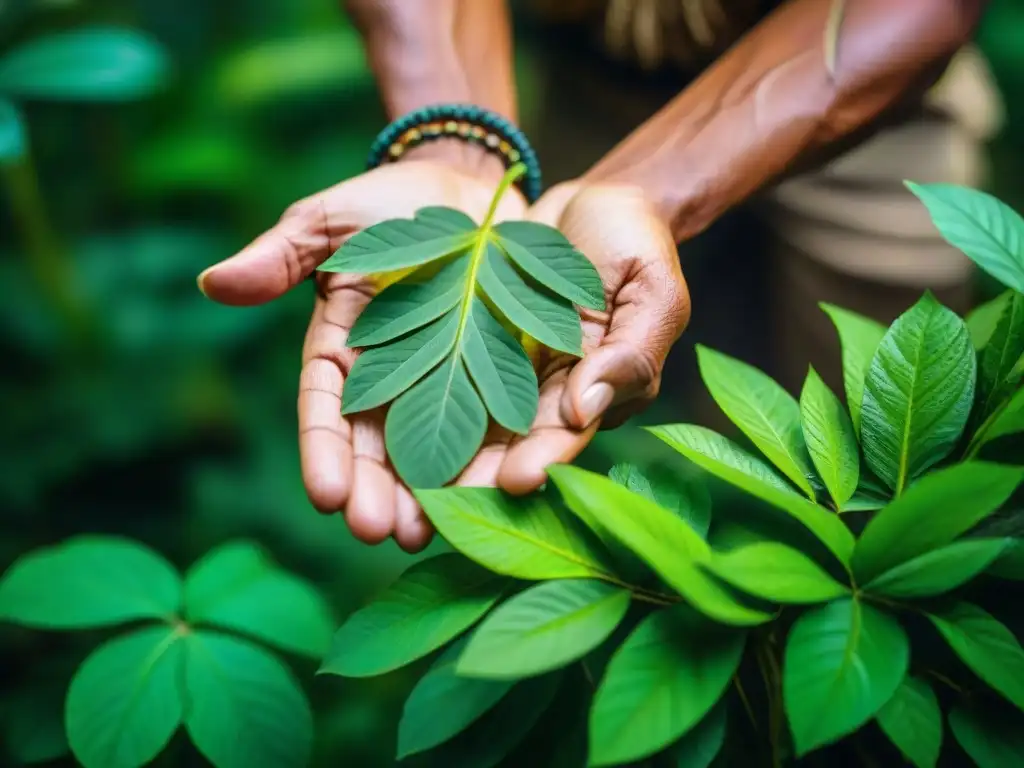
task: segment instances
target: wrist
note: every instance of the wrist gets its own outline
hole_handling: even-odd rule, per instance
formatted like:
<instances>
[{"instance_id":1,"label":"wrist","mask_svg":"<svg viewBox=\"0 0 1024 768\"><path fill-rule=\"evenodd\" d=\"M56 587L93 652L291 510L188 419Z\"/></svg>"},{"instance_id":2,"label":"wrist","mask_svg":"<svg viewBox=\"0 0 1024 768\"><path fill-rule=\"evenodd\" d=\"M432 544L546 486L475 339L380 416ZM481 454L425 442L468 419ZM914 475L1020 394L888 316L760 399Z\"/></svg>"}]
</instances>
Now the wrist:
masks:
<instances>
[{"instance_id":1,"label":"wrist","mask_svg":"<svg viewBox=\"0 0 1024 768\"><path fill-rule=\"evenodd\" d=\"M425 161L444 166L460 173L489 182L498 183L505 173L505 167L501 159L478 144L469 143L457 138L442 138L418 145L405 151L397 162L420 162Z\"/></svg>"}]
</instances>

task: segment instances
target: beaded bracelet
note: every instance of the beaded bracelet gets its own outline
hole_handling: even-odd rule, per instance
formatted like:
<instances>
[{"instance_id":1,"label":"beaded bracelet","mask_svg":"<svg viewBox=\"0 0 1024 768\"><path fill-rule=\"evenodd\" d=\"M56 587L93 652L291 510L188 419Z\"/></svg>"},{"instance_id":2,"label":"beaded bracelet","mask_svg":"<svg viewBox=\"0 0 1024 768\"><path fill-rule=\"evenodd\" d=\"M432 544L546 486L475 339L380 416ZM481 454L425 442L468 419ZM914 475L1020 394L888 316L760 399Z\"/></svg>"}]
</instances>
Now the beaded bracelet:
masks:
<instances>
[{"instance_id":1,"label":"beaded bracelet","mask_svg":"<svg viewBox=\"0 0 1024 768\"><path fill-rule=\"evenodd\" d=\"M383 163L397 160L409 149L422 143L443 138L459 138L468 142L480 144L501 159L507 168L521 161L528 169L518 183L524 195L531 204L539 198L541 190L541 173L536 154L523 133L501 115L471 104L451 104L426 107L412 111L388 125L373 142L367 163L368 169L376 168Z\"/></svg>"}]
</instances>

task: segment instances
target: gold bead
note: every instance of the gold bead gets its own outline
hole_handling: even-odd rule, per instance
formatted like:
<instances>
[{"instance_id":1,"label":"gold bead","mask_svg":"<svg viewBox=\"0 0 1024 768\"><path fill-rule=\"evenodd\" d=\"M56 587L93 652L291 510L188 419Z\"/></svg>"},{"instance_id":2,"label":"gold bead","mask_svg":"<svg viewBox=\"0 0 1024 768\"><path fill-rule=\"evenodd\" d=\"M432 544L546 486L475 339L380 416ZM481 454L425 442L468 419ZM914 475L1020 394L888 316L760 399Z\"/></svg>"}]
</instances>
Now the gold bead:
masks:
<instances>
[{"instance_id":1,"label":"gold bead","mask_svg":"<svg viewBox=\"0 0 1024 768\"><path fill-rule=\"evenodd\" d=\"M453 134L457 132L458 128L458 123L453 120L449 120L444 125L444 130L446 133Z\"/></svg>"},{"instance_id":2,"label":"gold bead","mask_svg":"<svg viewBox=\"0 0 1024 768\"><path fill-rule=\"evenodd\" d=\"M518 162L520 159L520 155L519 151L513 148L508 153L508 158L513 164Z\"/></svg>"},{"instance_id":3,"label":"gold bead","mask_svg":"<svg viewBox=\"0 0 1024 768\"><path fill-rule=\"evenodd\" d=\"M499 145L500 139L497 135L493 134L487 134L485 141L486 146L492 149L496 149Z\"/></svg>"},{"instance_id":4,"label":"gold bead","mask_svg":"<svg viewBox=\"0 0 1024 768\"><path fill-rule=\"evenodd\" d=\"M396 143L391 145L389 149L389 153L390 157L396 159L400 157L403 153L405 151L405 147L400 143Z\"/></svg>"}]
</instances>

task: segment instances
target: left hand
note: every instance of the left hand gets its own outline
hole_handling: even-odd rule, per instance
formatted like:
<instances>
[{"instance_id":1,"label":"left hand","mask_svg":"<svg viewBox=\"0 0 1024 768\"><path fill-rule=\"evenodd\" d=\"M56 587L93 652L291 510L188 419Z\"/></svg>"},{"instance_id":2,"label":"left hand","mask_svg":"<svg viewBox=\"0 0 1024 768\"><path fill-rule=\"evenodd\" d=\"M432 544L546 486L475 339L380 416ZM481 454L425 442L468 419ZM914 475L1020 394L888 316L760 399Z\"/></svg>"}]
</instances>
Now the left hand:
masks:
<instances>
[{"instance_id":1,"label":"left hand","mask_svg":"<svg viewBox=\"0 0 1024 768\"><path fill-rule=\"evenodd\" d=\"M584 356L580 359L561 354L549 354L540 363L541 392L538 413L528 436L495 435L462 474L457 484L473 486L497 485L516 495L534 491L546 481L546 466L573 461L601 427L617 426L651 402L658 395L663 367L669 351L688 323L690 312L689 292L681 271L675 241L668 227L642 193L635 188L571 183L552 188L529 211L526 218L558 228L595 264L604 282L607 311L582 310Z\"/></svg>"}]
</instances>

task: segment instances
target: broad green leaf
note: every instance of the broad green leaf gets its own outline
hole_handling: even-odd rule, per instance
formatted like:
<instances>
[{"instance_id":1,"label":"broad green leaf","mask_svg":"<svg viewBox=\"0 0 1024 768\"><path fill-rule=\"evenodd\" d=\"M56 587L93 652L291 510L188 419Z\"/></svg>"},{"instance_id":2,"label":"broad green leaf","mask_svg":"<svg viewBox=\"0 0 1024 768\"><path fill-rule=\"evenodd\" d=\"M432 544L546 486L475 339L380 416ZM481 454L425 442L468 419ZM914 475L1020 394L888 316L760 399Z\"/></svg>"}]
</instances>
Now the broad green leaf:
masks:
<instances>
[{"instance_id":1,"label":"broad green leaf","mask_svg":"<svg viewBox=\"0 0 1024 768\"><path fill-rule=\"evenodd\" d=\"M7 99L0 97L0 167L17 162L24 155L27 144L25 128L22 116L14 103Z\"/></svg>"},{"instance_id":2,"label":"broad green leaf","mask_svg":"<svg viewBox=\"0 0 1024 768\"><path fill-rule=\"evenodd\" d=\"M711 522L711 498L706 486L699 478L678 474L672 474L669 470L657 467L653 467L643 470L631 464L619 464L612 467L608 474L609 479L673 512L685 520L702 538L706 538Z\"/></svg>"},{"instance_id":3,"label":"broad green leaf","mask_svg":"<svg viewBox=\"0 0 1024 768\"><path fill-rule=\"evenodd\" d=\"M983 445L999 438L1024 431L1024 387L1015 393L1005 404L992 414L989 421L979 429L979 434L975 436L974 440L979 448Z\"/></svg>"},{"instance_id":4,"label":"broad green leaf","mask_svg":"<svg viewBox=\"0 0 1024 768\"><path fill-rule=\"evenodd\" d=\"M853 550L854 538L838 516L800 496L765 464L744 451L724 437L710 430L694 425L669 425L650 428L650 432L705 470L791 516L813 533L843 563L848 563Z\"/></svg>"},{"instance_id":5,"label":"broad green leaf","mask_svg":"<svg viewBox=\"0 0 1024 768\"><path fill-rule=\"evenodd\" d=\"M318 271L364 274L377 274L419 267L441 258L469 250L473 242L476 224L462 213L451 209L437 208L426 208L418 210L413 219L393 219L368 227L353 236L319 267Z\"/></svg>"},{"instance_id":6,"label":"broad green leaf","mask_svg":"<svg viewBox=\"0 0 1024 768\"><path fill-rule=\"evenodd\" d=\"M578 356L582 355L582 330L579 316L570 301L532 286L520 275L495 244L489 242L478 273L479 285L494 304L514 325L551 349Z\"/></svg>"},{"instance_id":7,"label":"broad green leaf","mask_svg":"<svg viewBox=\"0 0 1024 768\"><path fill-rule=\"evenodd\" d=\"M520 343L508 333L492 315L478 297L473 297L465 328L462 354L467 368L478 391L491 415L499 424L516 433L524 434L528 432L537 413L539 394L537 376L531 361Z\"/></svg>"},{"instance_id":8,"label":"broad green leaf","mask_svg":"<svg viewBox=\"0 0 1024 768\"><path fill-rule=\"evenodd\" d=\"M882 730L908 761L918 768L934 768L941 752L943 730L942 715L937 697L929 684L925 680L907 675L885 705L878 712L876 718Z\"/></svg>"},{"instance_id":9,"label":"broad green leaf","mask_svg":"<svg viewBox=\"0 0 1024 768\"><path fill-rule=\"evenodd\" d=\"M85 660L71 681L65 707L65 723L71 748L78 761L86 768L134 768L148 764L165 748L181 722L184 706L181 685L184 645L182 633L174 627L148 627L108 641Z\"/></svg>"},{"instance_id":10,"label":"broad green leaf","mask_svg":"<svg viewBox=\"0 0 1024 768\"><path fill-rule=\"evenodd\" d=\"M230 543L213 550L192 566L185 578L185 613L190 624L205 624L245 634L287 651L320 659L329 648L335 624L328 604L312 585L281 569L253 542Z\"/></svg>"},{"instance_id":11,"label":"broad green leaf","mask_svg":"<svg viewBox=\"0 0 1024 768\"><path fill-rule=\"evenodd\" d=\"M163 88L170 80L171 66L165 52L155 41L137 31L110 27L93 27L53 33L32 39L8 52L0 60L0 92L20 98L62 101L117 102L134 100L146 97Z\"/></svg>"},{"instance_id":12,"label":"broad green leaf","mask_svg":"<svg viewBox=\"0 0 1024 768\"><path fill-rule=\"evenodd\" d=\"M988 341L979 353L977 387L972 419L975 424L981 423L1004 401L1012 395L1020 379L1020 375L1014 373L1015 367L1024 352L1024 294L1012 292Z\"/></svg>"},{"instance_id":13,"label":"broad green leaf","mask_svg":"<svg viewBox=\"0 0 1024 768\"><path fill-rule=\"evenodd\" d=\"M797 755L802 756L856 730L873 717L892 696L904 678L909 663L909 643L905 633L894 618L853 598L844 598L804 614L794 623L786 642L783 673L783 700Z\"/></svg>"},{"instance_id":14,"label":"broad green leaf","mask_svg":"<svg viewBox=\"0 0 1024 768\"><path fill-rule=\"evenodd\" d=\"M842 509L857 489L860 473L860 451L850 418L842 404L811 367L805 382L799 402L800 407L802 430L811 459L837 508Z\"/></svg>"},{"instance_id":15,"label":"broad green leaf","mask_svg":"<svg viewBox=\"0 0 1024 768\"><path fill-rule=\"evenodd\" d=\"M499 246L525 273L551 290L578 305L587 308L601 310L605 309L604 285L594 265L568 241L562 233L555 229L526 221L511 221L499 224L494 228Z\"/></svg>"},{"instance_id":16,"label":"broad green leaf","mask_svg":"<svg viewBox=\"0 0 1024 768\"><path fill-rule=\"evenodd\" d=\"M456 736L499 702L510 690L514 681L483 680L460 676L455 669L464 645L461 641L442 654L415 686L406 701L398 727L398 740L397 759L430 749Z\"/></svg>"},{"instance_id":17,"label":"broad green leaf","mask_svg":"<svg viewBox=\"0 0 1024 768\"><path fill-rule=\"evenodd\" d=\"M460 322L459 312L453 310L420 330L395 343L365 350L357 358L345 382L343 397L342 414L348 414L368 410L389 402L405 392L448 356L457 340Z\"/></svg>"},{"instance_id":18,"label":"broad green leaf","mask_svg":"<svg viewBox=\"0 0 1024 768\"><path fill-rule=\"evenodd\" d=\"M496 573L527 580L582 578L609 578L611 573L604 554L590 535L580 527L568 512L537 494L526 497L513 497L497 489L455 487L441 490L419 490L415 494L432 523L444 539L463 554Z\"/></svg>"},{"instance_id":19,"label":"broad green leaf","mask_svg":"<svg viewBox=\"0 0 1024 768\"><path fill-rule=\"evenodd\" d=\"M192 742L203 756L218 768L304 768L308 765L313 736L313 719L309 704L301 687L290 670L271 653L243 639L208 631L197 631L185 639L187 658L184 674L188 705L185 717L185 725Z\"/></svg>"},{"instance_id":20,"label":"broad green leaf","mask_svg":"<svg viewBox=\"0 0 1024 768\"><path fill-rule=\"evenodd\" d=\"M497 601L507 582L459 554L446 553L414 564L367 606L353 613L337 632L320 672L352 677L375 676L401 667L425 656L451 641L483 616Z\"/></svg>"},{"instance_id":21,"label":"broad green leaf","mask_svg":"<svg viewBox=\"0 0 1024 768\"><path fill-rule=\"evenodd\" d=\"M412 489L439 488L456 477L480 449L487 431L487 413L478 393L473 387L461 358L453 355L424 379L400 396L388 411L385 426L385 437L391 462L402 480Z\"/></svg>"},{"instance_id":22,"label":"broad green leaf","mask_svg":"<svg viewBox=\"0 0 1024 768\"><path fill-rule=\"evenodd\" d=\"M952 184L920 184L907 183L908 187L926 206L935 226L948 242L963 252L987 273L1005 285L1019 291L1024 291L1024 219L1011 208L988 193Z\"/></svg>"},{"instance_id":23,"label":"broad green leaf","mask_svg":"<svg viewBox=\"0 0 1024 768\"><path fill-rule=\"evenodd\" d=\"M181 580L174 568L159 555L143 545L130 540L117 537L81 535L56 545L35 550L18 559L0 579L0 620L43 629L78 629L108 626L141 619L173 620L181 605Z\"/></svg>"},{"instance_id":24,"label":"broad green leaf","mask_svg":"<svg viewBox=\"0 0 1024 768\"><path fill-rule=\"evenodd\" d=\"M697 725L721 698L738 666L745 643L744 633L719 627L704 620L685 607L681 606L673 609L660 610L643 620L614 654L599 685L591 712L589 766L613 766L638 760L665 748Z\"/></svg>"},{"instance_id":25,"label":"broad green leaf","mask_svg":"<svg viewBox=\"0 0 1024 768\"><path fill-rule=\"evenodd\" d=\"M961 602L944 611L929 614L929 618L957 655L978 677L1020 709L1024 710L1024 653L1018 641L1009 629L982 609L970 603Z\"/></svg>"},{"instance_id":26,"label":"broad green leaf","mask_svg":"<svg viewBox=\"0 0 1024 768\"><path fill-rule=\"evenodd\" d=\"M967 422L975 392L976 356L963 320L938 302L931 293L926 293L914 306L894 321L878 348L866 378L862 412L861 441L867 465L899 495L911 480L947 456L954 448Z\"/></svg>"},{"instance_id":27,"label":"broad green leaf","mask_svg":"<svg viewBox=\"0 0 1024 768\"><path fill-rule=\"evenodd\" d=\"M724 701L721 701L692 729L683 736L669 751L672 768L708 768L715 760L724 745L727 727L727 708Z\"/></svg>"},{"instance_id":28,"label":"broad green leaf","mask_svg":"<svg viewBox=\"0 0 1024 768\"><path fill-rule=\"evenodd\" d=\"M841 343L844 386L848 408L855 433L859 436L861 429L861 414L865 380L876 351L886 332L886 328L877 322L854 312L829 304L823 303L819 305L831 319L837 330Z\"/></svg>"},{"instance_id":29,"label":"broad green leaf","mask_svg":"<svg viewBox=\"0 0 1024 768\"><path fill-rule=\"evenodd\" d=\"M1024 732L1018 718L1011 719L999 713L995 716L989 712L976 712L957 705L950 712L948 717L950 728L956 740L978 768L1010 768L1024 764Z\"/></svg>"},{"instance_id":30,"label":"broad green leaf","mask_svg":"<svg viewBox=\"0 0 1024 768\"><path fill-rule=\"evenodd\" d=\"M877 513L861 534L854 551L853 566L860 582L867 582L900 564L946 545L996 511L1010 496L1024 478L1024 469L982 462L967 462L931 473L910 487L904 494Z\"/></svg>"},{"instance_id":31,"label":"broad green leaf","mask_svg":"<svg viewBox=\"0 0 1024 768\"><path fill-rule=\"evenodd\" d=\"M556 580L534 586L505 602L491 613L473 634L457 664L458 675L494 679L516 679L545 673L563 666L587 654L606 639L624 617L630 603L629 590L594 580Z\"/></svg>"},{"instance_id":32,"label":"broad green leaf","mask_svg":"<svg viewBox=\"0 0 1024 768\"><path fill-rule=\"evenodd\" d=\"M712 557L710 568L718 577L740 590L754 596L775 602L796 604L824 602L847 594L850 589L834 579L812 560L797 550L777 542L764 541L752 543L723 552L715 552Z\"/></svg>"},{"instance_id":33,"label":"broad green leaf","mask_svg":"<svg viewBox=\"0 0 1024 768\"><path fill-rule=\"evenodd\" d=\"M812 472L802 431L800 407L795 399L770 377L754 367L698 344L697 351L700 370L704 383L720 408L771 462L810 498L814 499L814 491L808 479Z\"/></svg>"},{"instance_id":34,"label":"broad green leaf","mask_svg":"<svg viewBox=\"0 0 1024 768\"><path fill-rule=\"evenodd\" d=\"M1011 290L1006 290L995 298L976 307L965 316L965 320L974 348L980 352L992 336L1004 312L1015 292Z\"/></svg>"},{"instance_id":35,"label":"broad green leaf","mask_svg":"<svg viewBox=\"0 0 1024 768\"><path fill-rule=\"evenodd\" d=\"M347 340L347 347L369 347L385 343L426 325L452 310L460 301L464 293L469 263L468 257L462 256L445 265L437 274L422 282L400 282L387 287L363 309L353 326Z\"/></svg>"},{"instance_id":36,"label":"broad green leaf","mask_svg":"<svg viewBox=\"0 0 1024 768\"><path fill-rule=\"evenodd\" d=\"M894 567L863 586L863 591L898 598L921 598L942 594L965 584L987 569L1006 547L1008 539L984 539L978 538L958 541L944 547L930 551Z\"/></svg>"},{"instance_id":37,"label":"broad green leaf","mask_svg":"<svg viewBox=\"0 0 1024 768\"><path fill-rule=\"evenodd\" d=\"M633 493L606 477L567 465L553 465L548 468L548 476L555 484L570 508L588 526L605 531L617 539L651 567L662 579L702 613L725 623L741 625L757 624L769 620L770 614L750 608L740 602L700 566L710 562L710 548L683 520L645 498Z\"/></svg>"}]
</instances>

